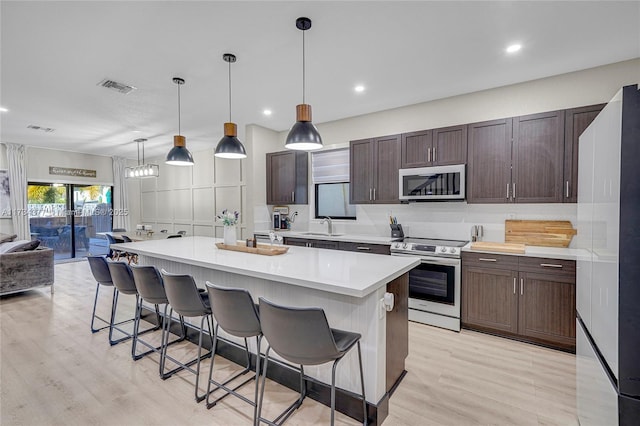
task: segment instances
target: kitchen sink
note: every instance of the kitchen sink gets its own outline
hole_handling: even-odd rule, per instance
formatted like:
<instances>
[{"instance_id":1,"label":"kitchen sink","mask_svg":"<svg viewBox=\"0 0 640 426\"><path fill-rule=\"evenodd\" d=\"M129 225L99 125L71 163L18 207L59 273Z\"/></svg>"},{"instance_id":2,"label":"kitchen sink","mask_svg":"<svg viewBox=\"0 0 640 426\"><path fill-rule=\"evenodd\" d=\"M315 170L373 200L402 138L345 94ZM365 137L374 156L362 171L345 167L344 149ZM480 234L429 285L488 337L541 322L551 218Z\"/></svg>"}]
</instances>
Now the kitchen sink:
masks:
<instances>
[{"instance_id":1,"label":"kitchen sink","mask_svg":"<svg viewBox=\"0 0 640 426\"><path fill-rule=\"evenodd\" d=\"M333 233L332 234L320 232L303 232L302 235L317 236L340 236L345 234L341 234Z\"/></svg>"}]
</instances>

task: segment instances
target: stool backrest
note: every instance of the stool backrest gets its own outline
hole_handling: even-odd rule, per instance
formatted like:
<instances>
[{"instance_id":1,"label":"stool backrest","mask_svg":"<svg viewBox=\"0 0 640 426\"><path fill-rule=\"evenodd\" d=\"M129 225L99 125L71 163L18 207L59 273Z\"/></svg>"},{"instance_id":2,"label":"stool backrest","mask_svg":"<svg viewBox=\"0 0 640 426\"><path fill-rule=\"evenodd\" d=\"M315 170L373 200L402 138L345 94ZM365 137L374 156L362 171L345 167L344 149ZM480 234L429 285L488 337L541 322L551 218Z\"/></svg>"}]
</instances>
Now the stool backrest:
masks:
<instances>
[{"instance_id":1,"label":"stool backrest","mask_svg":"<svg viewBox=\"0 0 640 426\"><path fill-rule=\"evenodd\" d=\"M132 264L131 268L134 278L134 282L139 294L146 302L154 304L163 304L168 302L162 277L156 267L151 265L147 266L133 266Z\"/></svg>"},{"instance_id":2,"label":"stool backrest","mask_svg":"<svg viewBox=\"0 0 640 426\"><path fill-rule=\"evenodd\" d=\"M173 235L169 235L168 234L167 239L174 238L180 238L183 236L180 234L171 234Z\"/></svg>"},{"instance_id":3,"label":"stool backrest","mask_svg":"<svg viewBox=\"0 0 640 426\"><path fill-rule=\"evenodd\" d=\"M123 235L121 236L123 240L125 243L129 242L133 242L131 238L125 235Z\"/></svg>"},{"instance_id":4,"label":"stool backrest","mask_svg":"<svg viewBox=\"0 0 640 426\"><path fill-rule=\"evenodd\" d=\"M127 263L121 262L108 262L108 266L111 274L113 284L118 290L120 292L124 294L137 294L137 289L135 285L132 272L130 267Z\"/></svg>"},{"instance_id":5,"label":"stool backrest","mask_svg":"<svg viewBox=\"0 0 640 426\"><path fill-rule=\"evenodd\" d=\"M95 280L103 285L113 286L111 275L108 267L108 263L106 259L102 256L87 256L87 260L89 263L90 268Z\"/></svg>"},{"instance_id":6,"label":"stool backrest","mask_svg":"<svg viewBox=\"0 0 640 426\"><path fill-rule=\"evenodd\" d=\"M304 308L288 307L277 305L260 297L259 302L260 318L262 330L272 349L287 361L298 364L307 365L321 364L338 358L342 355L338 350L323 309L314 307Z\"/></svg>"},{"instance_id":7,"label":"stool backrest","mask_svg":"<svg viewBox=\"0 0 640 426\"><path fill-rule=\"evenodd\" d=\"M125 241L121 238L117 238L110 234L105 234L110 245L111 244L122 243Z\"/></svg>"},{"instance_id":8,"label":"stool backrest","mask_svg":"<svg viewBox=\"0 0 640 426\"><path fill-rule=\"evenodd\" d=\"M259 315L250 293L246 289L221 287L206 281L206 285L212 312L219 326L228 333L238 337L251 337L261 335L261 328Z\"/></svg>"},{"instance_id":9,"label":"stool backrest","mask_svg":"<svg viewBox=\"0 0 640 426\"><path fill-rule=\"evenodd\" d=\"M208 313L208 309L204 304L203 300L197 288L195 281L191 275L170 274L162 269L162 275L168 300L174 311L181 315L188 317L202 316Z\"/></svg>"}]
</instances>

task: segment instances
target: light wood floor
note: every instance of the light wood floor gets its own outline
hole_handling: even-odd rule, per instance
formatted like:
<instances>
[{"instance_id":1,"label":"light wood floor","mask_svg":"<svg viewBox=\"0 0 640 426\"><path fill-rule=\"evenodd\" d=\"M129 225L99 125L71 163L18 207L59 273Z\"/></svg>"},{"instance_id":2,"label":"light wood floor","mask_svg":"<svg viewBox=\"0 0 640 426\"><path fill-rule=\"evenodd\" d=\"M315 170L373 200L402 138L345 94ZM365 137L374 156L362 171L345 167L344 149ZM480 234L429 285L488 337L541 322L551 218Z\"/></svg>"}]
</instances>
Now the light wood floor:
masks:
<instances>
[{"instance_id":1,"label":"light wood floor","mask_svg":"<svg viewBox=\"0 0 640 426\"><path fill-rule=\"evenodd\" d=\"M164 381L158 378L158 356L152 355L135 362L130 359L130 342L109 347L106 330L93 334L88 330L95 286L86 261L56 265L56 291L52 297L46 289L0 298L0 425L17 425L249 425L253 409L237 398L229 397L211 410L207 410L203 403L196 404L193 397L194 375L182 373ZM410 353L406 367L408 374L391 399L389 416L384 425L577 425L575 403L575 359L573 355L469 331L458 333L414 323L409 324ZM270 381L266 390L264 416L272 418L296 398L296 393ZM286 423L292 425L329 424L329 409L308 398L302 408ZM234 365L216 357L216 378L220 379L238 368ZM193 345L184 343L172 347L172 351L185 359L194 353ZM122 311L133 312L131 298L121 295ZM99 306L103 316L107 316L109 302L106 291ZM358 424L351 419L338 413L336 424ZM243 394L252 397L252 384L243 387ZM201 377L206 378L208 362ZM158 332L148 339L157 339Z\"/></svg>"}]
</instances>

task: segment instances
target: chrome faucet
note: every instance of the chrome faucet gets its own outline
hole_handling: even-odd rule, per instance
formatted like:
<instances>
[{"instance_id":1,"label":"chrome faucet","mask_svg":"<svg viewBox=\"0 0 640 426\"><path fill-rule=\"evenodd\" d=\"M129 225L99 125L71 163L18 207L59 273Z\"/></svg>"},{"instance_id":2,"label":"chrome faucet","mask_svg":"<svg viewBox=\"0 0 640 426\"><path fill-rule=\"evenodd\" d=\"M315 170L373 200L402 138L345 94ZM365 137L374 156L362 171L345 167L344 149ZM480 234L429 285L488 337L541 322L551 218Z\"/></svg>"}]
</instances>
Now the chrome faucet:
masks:
<instances>
[{"instance_id":1,"label":"chrome faucet","mask_svg":"<svg viewBox=\"0 0 640 426\"><path fill-rule=\"evenodd\" d=\"M328 226L328 234L331 235L333 234L333 229L332 220L331 218L327 216L321 221L321 225L322 224L326 222Z\"/></svg>"}]
</instances>

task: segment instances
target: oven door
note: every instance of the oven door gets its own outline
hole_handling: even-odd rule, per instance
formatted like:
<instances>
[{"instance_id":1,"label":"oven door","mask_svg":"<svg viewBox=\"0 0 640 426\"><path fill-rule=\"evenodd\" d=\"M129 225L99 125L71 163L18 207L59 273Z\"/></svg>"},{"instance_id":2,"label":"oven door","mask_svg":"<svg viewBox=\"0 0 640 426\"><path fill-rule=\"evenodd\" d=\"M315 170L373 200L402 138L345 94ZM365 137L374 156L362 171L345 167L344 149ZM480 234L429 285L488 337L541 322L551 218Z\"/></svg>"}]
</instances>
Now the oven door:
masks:
<instances>
[{"instance_id":1,"label":"oven door","mask_svg":"<svg viewBox=\"0 0 640 426\"><path fill-rule=\"evenodd\" d=\"M409 271L409 298L414 299L435 302L443 304L454 305L459 298L456 282L459 278L460 259L456 259L420 256L421 260L421 264ZM394 255L407 256L412 256L410 255L394 253Z\"/></svg>"}]
</instances>

